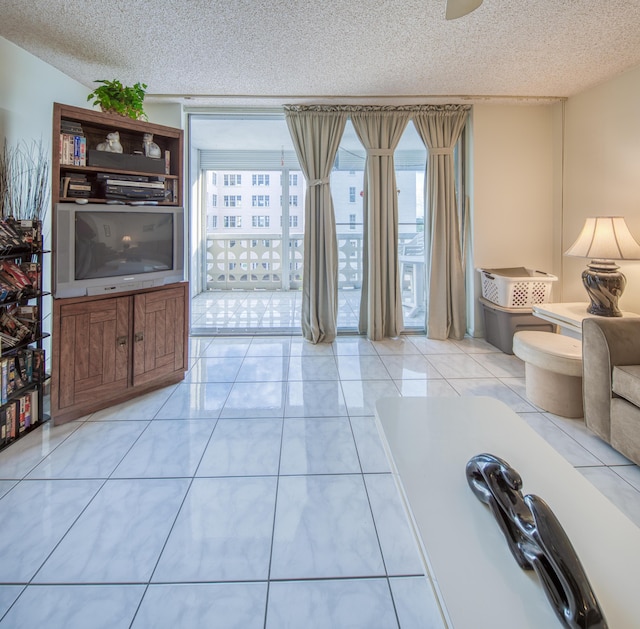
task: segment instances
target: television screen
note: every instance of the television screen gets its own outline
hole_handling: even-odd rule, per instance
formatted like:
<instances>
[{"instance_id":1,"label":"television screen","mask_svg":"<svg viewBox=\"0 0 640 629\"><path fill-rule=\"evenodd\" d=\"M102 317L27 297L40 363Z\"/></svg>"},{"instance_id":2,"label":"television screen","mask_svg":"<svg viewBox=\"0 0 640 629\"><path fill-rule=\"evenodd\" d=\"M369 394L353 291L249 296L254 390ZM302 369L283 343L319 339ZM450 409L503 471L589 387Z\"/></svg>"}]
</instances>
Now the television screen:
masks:
<instances>
[{"instance_id":1,"label":"television screen","mask_svg":"<svg viewBox=\"0 0 640 629\"><path fill-rule=\"evenodd\" d=\"M92 210L77 213L75 219L75 279L78 280L142 274L173 269L173 227L174 216L169 213L128 211L124 212Z\"/></svg>"}]
</instances>

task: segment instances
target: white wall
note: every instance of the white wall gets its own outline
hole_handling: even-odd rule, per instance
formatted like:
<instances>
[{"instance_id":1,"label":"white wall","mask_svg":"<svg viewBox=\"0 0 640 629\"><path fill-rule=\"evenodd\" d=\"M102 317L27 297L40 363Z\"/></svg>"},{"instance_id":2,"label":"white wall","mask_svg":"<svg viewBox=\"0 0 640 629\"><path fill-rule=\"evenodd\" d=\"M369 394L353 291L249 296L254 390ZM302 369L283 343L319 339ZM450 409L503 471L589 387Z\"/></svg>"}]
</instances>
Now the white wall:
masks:
<instances>
[{"instance_id":1,"label":"white wall","mask_svg":"<svg viewBox=\"0 0 640 629\"><path fill-rule=\"evenodd\" d=\"M86 98L90 90L29 53L0 37L0 146L6 141L10 147L23 142L30 146L32 142L41 142L49 154L51 148L53 103L58 102L79 106L88 106ZM51 256L45 256L43 270L43 282L45 290L50 290L51 264ZM43 221L45 247L50 248L51 224L51 211L49 210ZM50 331L51 299L45 299L43 306L44 331ZM47 339L45 346L47 357L47 369L50 363L50 346Z\"/></svg>"},{"instance_id":2,"label":"white wall","mask_svg":"<svg viewBox=\"0 0 640 629\"><path fill-rule=\"evenodd\" d=\"M586 217L600 215L624 216L632 234L640 243L640 68L636 68L569 99L566 105L564 203L561 250L565 251L573 242L579 233ZM588 301L580 276L588 260L579 258L563 257L563 301ZM640 261L619 262L628 282L627 288L619 303L621 309L640 313Z\"/></svg>"},{"instance_id":3,"label":"white wall","mask_svg":"<svg viewBox=\"0 0 640 629\"><path fill-rule=\"evenodd\" d=\"M473 137L471 150L472 160L472 174L471 205L473 250L472 255L473 268L498 268L522 266L547 272L554 273L554 222L559 203L560 152L559 147L561 138L558 118L561 105L516 105L474 104L472 119ZM469 317L469 331L477 336L483 333L482 315L476 299L474 308ZM481 294L479 273L475 273L475 298Z\"/></svg>"},{"instance_id":4,"label":"white wall","mask_svg":"<svg viewBox=\"0 0 640 629\"><path fill-rule=\"evenodd\" d=\"M59 102L72 105L89 107L86 98L90 90L29 53L0 37L0 139L6 137L10 145L22 140L29 142L42 140L49 147L51 142L53 102Z\"/></svg>"}]
</instances>

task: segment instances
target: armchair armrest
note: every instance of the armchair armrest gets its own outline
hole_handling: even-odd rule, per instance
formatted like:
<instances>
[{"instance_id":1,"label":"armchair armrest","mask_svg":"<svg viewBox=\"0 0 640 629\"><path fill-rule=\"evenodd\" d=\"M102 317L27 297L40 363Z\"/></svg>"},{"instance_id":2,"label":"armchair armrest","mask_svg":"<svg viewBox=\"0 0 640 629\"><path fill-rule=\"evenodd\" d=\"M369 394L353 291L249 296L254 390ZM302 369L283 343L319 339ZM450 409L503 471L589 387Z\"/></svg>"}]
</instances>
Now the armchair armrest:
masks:
<instances>
[{"instance_id":1,"label":"armchair armrest","mask_svg":"<svg viewBox=\"0 0 640 629\"><path fill-rule=\"evenodd\" d=\"M610 413L612 393L612 371L614 366L621 365L640 364L640 319L600 318L585 318L582 325L583 383L583 396L585 423L588 428L610 444L611 440Z\"/></svg>"}]
</instances>

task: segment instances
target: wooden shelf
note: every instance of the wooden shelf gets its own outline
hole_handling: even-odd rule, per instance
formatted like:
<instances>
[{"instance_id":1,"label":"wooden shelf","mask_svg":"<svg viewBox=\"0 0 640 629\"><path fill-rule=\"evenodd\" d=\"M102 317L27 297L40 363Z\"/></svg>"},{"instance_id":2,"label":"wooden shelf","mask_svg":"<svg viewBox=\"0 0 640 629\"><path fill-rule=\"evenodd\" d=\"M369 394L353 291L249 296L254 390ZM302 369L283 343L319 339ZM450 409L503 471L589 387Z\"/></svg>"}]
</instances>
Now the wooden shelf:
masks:
<instances>
[{"instance_id":1,"label":"wooden shelf","mask_svg":"<svg viewBox=\"0 0 640 629\"><path fill-rule=\"evenodd\" d=\"M171 191L174 200L160 202L164 205L183 206L183 131L180 129L127 118L119 116L62 104L54 103L53 113L52 158L52 201L54 205L59 202L75 201L75 198L61 197L61 176L65 173L74 173L86 175L89 182L95 185L91 202L104 202L105 198L97 197L97 184L95 180L96 173L107 173L117 175L129 175L155 177L161 177L168 182L172 182ZM169 153L169 172L150 172L120 168L89 165L84 166L61 163L60 146L63 120L81 125L86 142L87 157L90 150L96 149L99 143L104 142L108 133L118 131L123 149L123 154L134 155L142 150L144 134L153 134L153 140L159 147L164 158ZM130 199L136 202L143 199Z\"/></svg>"}]
</instances>

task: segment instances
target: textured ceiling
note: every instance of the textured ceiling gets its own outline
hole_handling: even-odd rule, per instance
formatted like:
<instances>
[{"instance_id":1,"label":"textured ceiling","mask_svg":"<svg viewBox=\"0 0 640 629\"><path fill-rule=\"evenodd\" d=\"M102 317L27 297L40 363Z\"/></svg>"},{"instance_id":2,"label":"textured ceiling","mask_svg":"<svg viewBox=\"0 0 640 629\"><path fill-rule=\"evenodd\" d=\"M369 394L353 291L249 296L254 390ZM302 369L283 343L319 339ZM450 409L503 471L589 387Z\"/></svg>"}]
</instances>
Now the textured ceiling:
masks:
<instances>
[{"instance_id":1,"label":"textured ceiling","mask_svg":"<svg viewBox=\"0 0 640 629\"><path fill-rule=\"evenodd\" d=\"M2 0L0 7L0 35L91 88L93 80L117 78L130 85L138 81L147 83L149 96L195 96L191 103L206 103L213 96L233 103L256 97L291 102L352 97L368 100L390 97L496 96L501 97L567 97L640 63L640 0L486 0L477 11L456 21L444 20L445 0L225 0L125 0Z\"/></svg>"}]
</instances>

